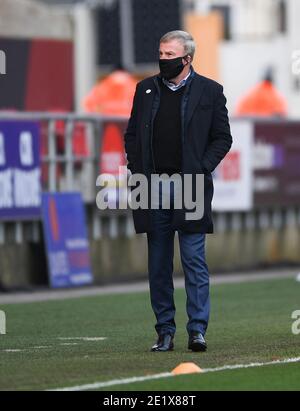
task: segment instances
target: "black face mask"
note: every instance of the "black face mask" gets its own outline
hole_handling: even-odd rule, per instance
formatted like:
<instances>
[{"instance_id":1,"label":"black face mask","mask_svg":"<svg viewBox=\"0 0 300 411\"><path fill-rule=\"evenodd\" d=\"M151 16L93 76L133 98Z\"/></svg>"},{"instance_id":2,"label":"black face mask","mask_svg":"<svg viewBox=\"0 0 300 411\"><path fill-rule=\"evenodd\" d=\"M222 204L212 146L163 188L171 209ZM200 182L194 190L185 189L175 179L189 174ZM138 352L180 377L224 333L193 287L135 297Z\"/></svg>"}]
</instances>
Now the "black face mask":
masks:
<instances>
[{"instance_id":1,"label":"black face mask","mask_svg":"<svg viewBox=\"0 0 300 411\"><path fill-rule=\"evenodd\" d=\"M176 77L181 73L185 66L182 62L182 59L186 57L187 55L184 56L171 59L159 59L159 65L161 76L168 80Z\"/></svg>"}]
</instances>

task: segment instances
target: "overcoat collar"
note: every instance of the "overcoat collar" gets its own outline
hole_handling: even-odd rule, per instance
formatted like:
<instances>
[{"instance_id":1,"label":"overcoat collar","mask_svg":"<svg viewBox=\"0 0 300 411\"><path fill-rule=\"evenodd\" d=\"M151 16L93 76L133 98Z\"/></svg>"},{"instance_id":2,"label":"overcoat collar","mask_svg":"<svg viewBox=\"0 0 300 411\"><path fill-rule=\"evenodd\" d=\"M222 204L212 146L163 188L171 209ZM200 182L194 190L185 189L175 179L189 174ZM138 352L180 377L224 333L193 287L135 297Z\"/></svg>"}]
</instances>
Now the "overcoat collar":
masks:
<instances>
[{"instance_id":1,"label":"overcoat collar","mask_svg":"<svg viewBox=\"0 0 300 411\"><path fill-rule=\"evenodd\" d=\"M205 87L205 82L199 74L195 72L191 65L191 74L187 80L186 86L190 86L189 96L186 111L186 125L188 124L192 117L194 111L201 97ZM152 77L155 84L155 91L159 94L159 81L161 81L161 74L159 73ZM147 107L149 108L149 112L151 112L154 97L155 93L149 93L147 100ZM191 82L191 84L188 83Z\"/></svg>"}]
</instances>

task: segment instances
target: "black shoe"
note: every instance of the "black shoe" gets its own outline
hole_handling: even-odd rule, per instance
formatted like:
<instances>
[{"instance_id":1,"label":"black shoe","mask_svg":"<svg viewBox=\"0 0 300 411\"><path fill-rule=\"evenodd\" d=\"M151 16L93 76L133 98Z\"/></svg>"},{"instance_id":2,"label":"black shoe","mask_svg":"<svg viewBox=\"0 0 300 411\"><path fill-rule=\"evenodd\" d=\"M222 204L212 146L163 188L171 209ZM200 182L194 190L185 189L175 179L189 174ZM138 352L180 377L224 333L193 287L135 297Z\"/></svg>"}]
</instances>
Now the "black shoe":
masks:
<instances>
[{"instance_id":1,"label":"black shoe","mask_svg":"<svg viewBox=\"0 0 300 411\"><path fill-rule=\"evenodd\" d=\"M166 333L165 334L161 334L159 335L156 343L151 347L151 351L172 351L174 347L173 339L174 337L173 335Z\"/></svg>"},{"instance_id":2,"label":"black shoe","mask_svg":"<svg viewBox=\"0 0 300 411\"><path fill-rule=\"evenodd\" d=\"M203 351L201 352L206 351L207 347L205 340L203 336L200 332L194 331L189 335L188 348L189 349L190 349L193 351L198 351L196 352Z\"/></svg>"}]
</instances>

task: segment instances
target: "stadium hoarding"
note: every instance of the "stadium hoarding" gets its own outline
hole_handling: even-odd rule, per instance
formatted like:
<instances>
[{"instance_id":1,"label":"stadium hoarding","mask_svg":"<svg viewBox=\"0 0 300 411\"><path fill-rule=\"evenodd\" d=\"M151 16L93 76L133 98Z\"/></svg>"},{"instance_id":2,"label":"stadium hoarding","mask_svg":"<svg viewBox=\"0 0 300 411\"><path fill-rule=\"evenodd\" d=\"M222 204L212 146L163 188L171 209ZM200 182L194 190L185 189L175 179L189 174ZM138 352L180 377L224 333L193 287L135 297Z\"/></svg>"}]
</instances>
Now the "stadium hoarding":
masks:
<instances>
[{"instance_id":1,"label":"stadium hoarding","mask_svg":"<svg viewBox=\"0 0 300 411\"><path fill-rule=\"evenodd\" d=\"M251 210L253 206L253 179L252 152L254 137L254 131L253 122L248 120L236 120L231 122L231 132L233 139L232 148L213 172L214 192L212 207L214 211L244 211Z\"/></svg>"},{"instance_id":2,"label":"stadium hoarding","mask_svg":"<svg viewBox=\"0 0 300 411\"><path fill-rule=\"evenodd\" d=\"M42 205L43 229L46 248L49 278L51 287L56 288L80 286L90 284L94 281L91 270L89 244L85 219L84 206L80 192L64 192L62 193L43 193L42 198Z\"/></svg>"},{"instance_id":3,"label":"stadium hoarding","mask_svg":"<svg viewBox=\"0 0 300 411\"><path fill-rule=\"evenodd\" d=\"M294 121L267 121L261 120L254 123L254 132L255 138L253 151L254 195L254 204L258 207L272 207L277 206L281 207L290 206L299 206L300 202L300 122Z\"/></svg>"},{"instance_id":4,"label":"stadium hoarding","mask_svg":"<svg viewBox=\"0 0 300 411\"><path fill-rule=\"evenodd\" d=\"M213 173L214 186L213 211L247 211L255 208L300 206L300 122L290 120L253 118L245 119L232 118L230 123L233 139L233 143L231 149Z\"/></svg>"},{"instance_id":5,"label":"stadium hoarding","mask_svg":"<svg viewBox=\"0 0 300 411\"><path fill-rule=\"evenodd\" d=\"M28 121L1 121L0 122L0 220L30 220L40 218L41 194L41 178L40 155L40 130L38 122Z\"/></svg>"}]
</instances>

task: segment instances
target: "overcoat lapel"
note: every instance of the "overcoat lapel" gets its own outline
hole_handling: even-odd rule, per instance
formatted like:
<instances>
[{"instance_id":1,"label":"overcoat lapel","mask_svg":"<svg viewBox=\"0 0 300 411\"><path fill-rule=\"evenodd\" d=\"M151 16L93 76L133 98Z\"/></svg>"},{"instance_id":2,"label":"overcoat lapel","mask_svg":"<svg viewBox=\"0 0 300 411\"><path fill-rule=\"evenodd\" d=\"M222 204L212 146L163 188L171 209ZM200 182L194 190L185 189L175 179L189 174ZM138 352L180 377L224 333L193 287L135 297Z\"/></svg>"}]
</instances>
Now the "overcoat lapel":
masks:
<instances>
[{"instance_id":1,"label":"overcoat lapel","mask_svg":"<svg viewBox=\"0 0 300 411\"><path fill-rule=\"evenodd\" d=\"M151 83L150 81L142 91L143 95L142 98L143 104L142 102L143 109L141 123L141 134L142 154L144 169L146 173L150 172L150 168L152 165L150 149L151 129L151 123L153 115L153 111L157 97L158 90L153 77Z\"/></svg>"},{"instance_id":2,"label":"overcoat lapel","mask_svg":"<svg viewBox=\"0 0 300 411\"><path fill-rule=\"evenodd\" d=\"M205 82L196 74L192 82L189 95L186 112L186 120L185 124L188 125L189 121L191 120L193 113L198 103L199 102L205 87Z\"/></svg>"},{"instance_id":3,"label":"overcoat lapel","mask_svg":"<svg viewBox=\"0 0 300 411\"><path fill-rule=\"evenodd\" d=\"M143 98L143 118L144 126L149 125L150 127L150 121L151 123L153 105L154 99L157 93L157 88L154 81L153 81L149 87L145 90L143 90L144 95Z\"/></svg>"}]
</instances>

